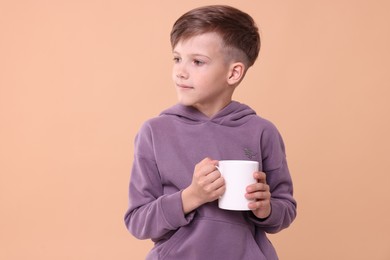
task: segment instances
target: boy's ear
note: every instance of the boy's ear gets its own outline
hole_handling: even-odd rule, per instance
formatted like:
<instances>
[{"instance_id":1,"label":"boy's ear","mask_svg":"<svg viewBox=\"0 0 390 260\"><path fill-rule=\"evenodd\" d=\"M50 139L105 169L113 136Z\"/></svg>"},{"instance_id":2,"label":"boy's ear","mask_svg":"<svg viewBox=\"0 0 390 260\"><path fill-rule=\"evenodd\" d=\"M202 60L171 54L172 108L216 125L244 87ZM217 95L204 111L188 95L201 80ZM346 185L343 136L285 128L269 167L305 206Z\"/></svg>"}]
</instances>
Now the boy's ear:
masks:
<instances>
[{"instance_id":1,"label":"boy's ear","mask_svg":"<svg viewBox=\"0 0 390 260\"><path fill-rule=\"evenodd\" d=\"M242 80L245 73L245 65L241 62L236 62L231 64L227 81L229 85L236 85Z\"/></svg>"}]
</instances>

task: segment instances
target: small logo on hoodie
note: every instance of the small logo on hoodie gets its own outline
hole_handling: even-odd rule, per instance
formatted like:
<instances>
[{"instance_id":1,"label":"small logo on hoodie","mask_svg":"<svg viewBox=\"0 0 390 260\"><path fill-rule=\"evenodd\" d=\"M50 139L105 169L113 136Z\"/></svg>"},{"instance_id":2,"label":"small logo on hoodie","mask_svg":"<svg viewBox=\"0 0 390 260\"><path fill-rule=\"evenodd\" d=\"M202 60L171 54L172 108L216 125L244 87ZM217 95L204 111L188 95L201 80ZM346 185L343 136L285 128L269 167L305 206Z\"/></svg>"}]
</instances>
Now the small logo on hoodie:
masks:
<instances>
[{"instance_id":1,"label":"small logo on hoodie","mask_svg":"<svg viewBox=\"0 0 390 260\"><path fill-rule=\"evenodd\" d=\"M256 154L251 150L248 148L244 148L244 152L247 158L251 160L255 158L257 156L257 152Z\"/></svg>"}]
</instances>

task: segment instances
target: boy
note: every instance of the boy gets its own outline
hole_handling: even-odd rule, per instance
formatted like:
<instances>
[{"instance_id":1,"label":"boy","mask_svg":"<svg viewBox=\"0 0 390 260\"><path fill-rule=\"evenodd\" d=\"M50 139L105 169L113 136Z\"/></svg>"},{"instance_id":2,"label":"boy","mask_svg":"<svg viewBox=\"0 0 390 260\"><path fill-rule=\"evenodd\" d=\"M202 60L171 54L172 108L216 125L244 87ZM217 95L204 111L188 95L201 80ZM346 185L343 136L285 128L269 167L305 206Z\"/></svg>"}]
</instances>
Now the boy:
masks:
<instances>
[{"instance_id":1,"label":"boy","mask_svg":"<svg viewBox=\"0 0 390 260\"><path fill-rule=\"evenodd\" d=\"M172 74L176 89L179 103L144 124L136 137L134 159L129 190L129 207L125 217L125 222L130 232L139 239L151 238L156 244L146 259L206 260L210 259L241 260L278 259L276 252L267 238L266 233L275 233L289 226L296 216L296 203L293 197L292 181L287 166L282 138L272 123L256 115L255 111L245 105L232 100L233 92L244 77L247 70L256 60L260 47L260 39L257 28L253 20L248 14L228 6L207 6L192 10L180 17L173 26L171 37L174 64ZM248 204L250 211L233 211L218 209L217 199L225 192L225 183L219 171L215 167L221 159L252 160L259 161L261 171L253 173L257 183L247 187L246 198L256 200Z\"/></svg>"}]
</instances>

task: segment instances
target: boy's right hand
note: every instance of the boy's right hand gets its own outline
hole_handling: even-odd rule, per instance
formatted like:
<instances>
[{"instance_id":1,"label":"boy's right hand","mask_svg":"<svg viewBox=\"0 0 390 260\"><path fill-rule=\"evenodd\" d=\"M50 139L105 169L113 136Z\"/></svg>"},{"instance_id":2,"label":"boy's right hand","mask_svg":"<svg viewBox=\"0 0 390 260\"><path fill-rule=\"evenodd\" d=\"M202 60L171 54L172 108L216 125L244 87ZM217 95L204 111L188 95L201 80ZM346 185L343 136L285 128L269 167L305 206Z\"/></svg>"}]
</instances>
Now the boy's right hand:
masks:
<instances>
[{"instance_id":1,"label":"boy's right hand","mask_svg":"<svg viewBox=\"0 0 390 260\"><path fill-rule=\"evenodd\" d=\"M225 191L225 182L221 174L215 166L218 164L218 160L213 160L209 158L205 158L195 166L192 182L187 188L183 190L182 194L183 210L185 214L186 214L192 211L205 203L213 201L219 198Z\"/></svg>"}]
</instances>

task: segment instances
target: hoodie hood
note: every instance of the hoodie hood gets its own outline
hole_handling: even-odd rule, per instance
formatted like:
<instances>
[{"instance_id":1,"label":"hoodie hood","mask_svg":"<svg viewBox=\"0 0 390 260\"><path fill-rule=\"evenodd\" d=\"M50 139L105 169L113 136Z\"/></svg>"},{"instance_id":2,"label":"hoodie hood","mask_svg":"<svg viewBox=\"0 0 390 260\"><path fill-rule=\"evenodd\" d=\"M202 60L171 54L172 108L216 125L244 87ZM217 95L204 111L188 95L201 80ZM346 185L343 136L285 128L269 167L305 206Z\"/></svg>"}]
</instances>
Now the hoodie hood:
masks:
<instances>
[{"instance_id":1,"label":"hoodie hood","mask_svg":"<svg viewBox=\"0 0 390 260\"><path fill-rule=\"evenodd\" d=\"M191 124L200 124L210 122L221 125L228 126L238 126L244 124L254 116L256 115L256 112L248 106L244 104L240 103L236 101L233 101L224 108L217 113L217 114L210 118L205 115L198 110L192 107L179 104L167 109L160 114L160 116L171 116L176 117L186 123Z\"/></svg>"}]
</instances>

